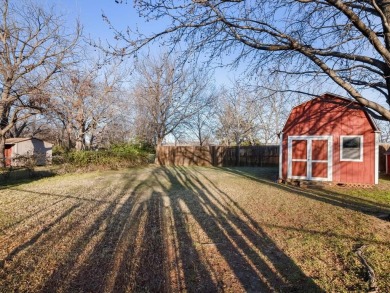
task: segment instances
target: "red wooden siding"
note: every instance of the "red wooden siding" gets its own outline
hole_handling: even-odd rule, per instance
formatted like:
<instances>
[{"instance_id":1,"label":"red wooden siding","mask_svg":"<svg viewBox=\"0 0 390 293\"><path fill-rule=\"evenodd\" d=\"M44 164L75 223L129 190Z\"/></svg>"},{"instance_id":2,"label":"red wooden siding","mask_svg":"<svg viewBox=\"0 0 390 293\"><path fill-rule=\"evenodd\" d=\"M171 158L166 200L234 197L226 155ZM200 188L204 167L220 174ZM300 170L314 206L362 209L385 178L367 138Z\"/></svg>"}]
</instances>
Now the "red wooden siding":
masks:
<instances>
[{"instance_id":1,"label":"red wooden siding","mask_svg":"<svg viewBox=\"0 0 390 293\"><path fill-rule=\"evenodd\" d=\"M333 136L332 153L332 182L375 184L375 132L376 128L373 124L367 113L356 103L346 99L327 94L322 96L302 104L293 109L287 121L283 130L282 153L282 178L287 178L288 158L288 136ZM340 161L340 135L363 135L363 162L344 161ZM312 160L327 160L327 145L325 140L312 140ZM326 163L313 163L312 168L312 177L326 177ZM300 141L293 144L293 158L304 158L305 149L304 142ZM299 164L295 164L297 169Z\"/></svg>"},{"instance_id":2,"label":"red wooden siding","mask_svg":"<svg viewBox=\"0 0 390 293\"><path fill-rule=\"evenodd\" d=\"M11 164L12 148L12 146L8 145L6 145L5 148L4 152L5 160L5 164L6 166L10 166Z\"/></svg>"}]
</instances>

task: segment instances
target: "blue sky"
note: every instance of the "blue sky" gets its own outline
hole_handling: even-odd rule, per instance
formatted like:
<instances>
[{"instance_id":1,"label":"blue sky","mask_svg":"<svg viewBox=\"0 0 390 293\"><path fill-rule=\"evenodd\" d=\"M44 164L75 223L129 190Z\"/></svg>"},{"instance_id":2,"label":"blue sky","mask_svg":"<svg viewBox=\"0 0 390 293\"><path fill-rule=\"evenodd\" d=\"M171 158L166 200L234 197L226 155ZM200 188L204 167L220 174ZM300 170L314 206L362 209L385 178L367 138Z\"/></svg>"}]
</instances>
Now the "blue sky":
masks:
<instances>
[{"instance_id":1,"label":"blue sky","mask_svg":"<svg viewBox=\"0 0 390 293\"><path fill-rule=\"evenodd\" d=\"M95 40L99 39L103 42L107 41L114 45L113 33L109 28L106 22L103 21L102 14L104 13L118 30L125 30L128 26L134 29L138 27L140 31L147 34L159 32L164 26L161 22L147 22L142 18L138 17L138 13L133 6L133 0L128 0L127 3L118 4L113 0L35 0L46 6L54 5L59 13L63 14L68 21L68 26L73 27L78 18L83 26L85 35ZM240 72L245 72L247 65L241 64L236 70L225 67L216 69L214 77L217 84L229 87L234 79L240 77ZM157 54L165 49L159 47L154 43L154 47L150 48L152 52L156 51ZM230 56L225 56L223 61L229 61Z\"/></svg>"},{"instance_id":2,"label":"blue sky","mask_svg":"<svg viewBox=\"0 0 390 293\"><path fill-rule=\"evenodd\" d=\"M143 18L138 17L138 13L133 6L133 0L128 0L127 3L120 4L116 3L115 0L41 0L36 0L44 5L55 5L56 9L68 19L68 26L72 27L78 17L83 26L84 34L96 40L108 41L114 44L113 33L102 19L103 12L118 30L124 30L129 26L133 29L138 26L142 32L149 33L158 32L162 27L161 22L145 22ZM215 79L218 85L224 84L229 85L237 74L228 68L216 69ZM239 70L244 70L246 66L241 66ZM161 51L161 47L155 50Z\"/></svg>"},{"instance_id":3,"label":"blue sky","mask_svg":"<svg viewBox=\"0 0 390 293\"><path fill-rule=\"evenodd\" d=\"M103 12L118 30L124 30L128 25L133 29L137 27L144 33L151 33L160 31L164 25L159 22L147 22L142 18L138 17L138 13L133 6L133 0L128 0L127 3L120 4L116 3L115 0L35 0L45 5L55 5L58 12L66 16L68 22L68 26L72 27L77 19L79 19L84 29L84 34L96 40L100 39L114 44L113 33L102 19ZM246 64L241 64L236 71L225 68L216 69L215 74L215 80L218 85L230 86L235 77L240 77L239 71L244 72L246 68ZM337 91L330 88L335 89L334 84L332 84L323 91ZM151 48L151 51L161 52L162 49L155 45L155 48ZM228 55L223 58L229 58Z\"/></svg>"},{"instance_id":4,"label":"blue sky","mask_svg":"<svg viewBox=\"0 0 390 293\"><path fill-rule=\"evenodd\" d=\"M55 3L56 7L67 17L70 22L76 20L74 19L79 18L84 28L85 33L94 38L111 39L113 34L109 29L107 25L102 18L103 13L107 16L117 28L122 29L126 28L127 25L135 26L141 24L143 28L152 29L152 23L144 23L143 19L139 18L130 0L128 4L118 4L113 0L100 0L102 1L84 0L39 0L44 3Z\"/></svg>"}]
</instances>

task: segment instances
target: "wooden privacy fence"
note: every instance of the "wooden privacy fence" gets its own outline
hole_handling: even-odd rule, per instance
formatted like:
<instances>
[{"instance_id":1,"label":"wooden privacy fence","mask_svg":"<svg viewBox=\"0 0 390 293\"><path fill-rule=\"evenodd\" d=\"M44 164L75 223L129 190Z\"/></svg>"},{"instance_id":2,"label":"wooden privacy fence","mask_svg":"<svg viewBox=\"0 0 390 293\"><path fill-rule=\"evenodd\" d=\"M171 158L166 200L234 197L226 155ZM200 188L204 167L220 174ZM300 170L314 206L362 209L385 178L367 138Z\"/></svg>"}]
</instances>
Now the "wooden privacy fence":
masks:
<instances>
[{"instance_id":1,"label":"wooden privacy fence","mask_svg":"<svg viewBox=\"0 0 390 293\"><path fill-rule=\"evenodd\" d=\"M205 166L277 166L279 162L279 145L264 145L262 146L247 146L243 147L211 146L161 146L157 148L156 157L156 163L166 166L188 166L192 165Z\"/></svg>"},{"instance_id":2,"label":"wooden privacy fence","mask_svg":"<svg viewBox=\"0 0 390 293\"><path fill-rule=\"evenodd\" d=\"M279 164L279 145L264 145L262 146L248 146L237 148L238 147L216 146L161 146L157 148L156 159L156 163L166 166L189 166L193 165L204 166L275 166ZM385 172L385 157L384 152L390 149L390 144L384 143L379 144L379 172ZM239 162L237 162L237 154L239 150Z\"/></svg>"},{"instance_id":3,"label":"wooden privacy fence","mask_svg":"<svg viewBox=\"0 0 390 293\"><path fill-rule=\"evenodd\" d=\"M385 155L384 153L389 150L390 150L390 144L388 143L380 143L379 146L379 171L382 172L386 172L386 160Z\"/></svg>"}]
</instances>

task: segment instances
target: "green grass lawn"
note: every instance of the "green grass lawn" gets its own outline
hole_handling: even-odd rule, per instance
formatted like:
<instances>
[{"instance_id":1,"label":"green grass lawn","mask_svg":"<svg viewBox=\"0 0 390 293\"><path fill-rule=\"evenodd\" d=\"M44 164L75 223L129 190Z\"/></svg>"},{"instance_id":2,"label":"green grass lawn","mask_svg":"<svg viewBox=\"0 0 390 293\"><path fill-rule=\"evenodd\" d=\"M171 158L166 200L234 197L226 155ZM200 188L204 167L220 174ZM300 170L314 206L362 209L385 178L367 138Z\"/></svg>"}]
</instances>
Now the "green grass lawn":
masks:
<instances>
[{"instance_id":1,"label":"green grass lawn","mask_svg":"<svg viewBox=\"0 0 390 293\"><path fill-rule=\"evenodd\" d=\"M220 292L266 292L270 291L289 292L328 292L367 291L369 284L366 271L355 251L364 244L364 257L375 272L379 292L390 292L390 223L383 215L390 215L390 180L383 178L377 187L362 189L342 187L302 188L274 183L275 170L264 168L163 168L154 166L125 170L62 175L28 182L16 182L0 187L0 292Z\"/></svg>"}]
</instances>

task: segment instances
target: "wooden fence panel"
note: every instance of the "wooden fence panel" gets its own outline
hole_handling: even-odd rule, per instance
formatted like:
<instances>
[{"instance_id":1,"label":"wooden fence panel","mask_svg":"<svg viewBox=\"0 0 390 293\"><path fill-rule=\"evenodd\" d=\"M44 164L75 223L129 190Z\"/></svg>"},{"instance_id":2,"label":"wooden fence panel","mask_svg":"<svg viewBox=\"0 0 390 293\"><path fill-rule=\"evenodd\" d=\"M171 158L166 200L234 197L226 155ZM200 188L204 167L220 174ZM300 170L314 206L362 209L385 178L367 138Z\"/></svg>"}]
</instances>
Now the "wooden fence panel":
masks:
<instances>
[{"instance_id":1,"label":"wooden fence panel","mask_svg":"<svg viewBox=\"0 0 390 293\"><path fill-rule=\"evenodd\" d=\"M390 144L388 143L380 143L379 146L379 171L382 172L386 172L386 156L383 154L387 151L390 150Z\"/></svg>"},{"instance_id":2,"label":"wooden fence panel","mask_svg":"<svg viewBox=\"0 0 390 293\"><path fill-rule=\"evenodd\" d=\"M156 163L167 166L189 166L191 165L206 166L277 166L279 162L279 145L268 145L266 146L248 146L237 148L238 147L215 146L199 147L201 146L161 146L157 148ZM239 160L237 163L237 154L239 151Z\"/></svg>"},{"instance_id":3,"label":"wooden fence panel","mask_svg":"<svg viewBox=\"0 0 390 293\"><path fill-rule=\"evenodd\" d=\"M265 146L247 146L238 148L236 147L226 147L223 160L223 166L277 166L279 162L279 145L267 145ZM239 152L239 160L237 163L237 152Z\"/></svg>"},{"instance_id":4,"label":"wooden fence panel","mask_svg":"<svg viewBox=\"0 0 390 293\"><path fill-rule=\"evenodd\" d=\"M237 166L236 154L238 150L237 147L217 146L208 146L204 147L198 146L161 146L157 148L156 163L166 166L189 166L193 165L202 166ZM279 162L279 145L264 145L262 146L248 146L240 147L239 152L240 153L238 165L241 166L257 166L261 167L270 166L278 166ZM382 143L379 146L379 172L385 172L385 157L384 152L390 149L390 144Z\"/></svg>"},{"instance_id":5,"label":"wooden fence panel","mask_svg":"<svg viewBox=\"0 0 390 293\"><path fill-rule=\"evenodd\" d=\"M166 166L189 166L193 165L204 166L212 166L212 155L209 147L189 146L158 146L156 154L156 163Z\"/></svg>"}]
</instances>

